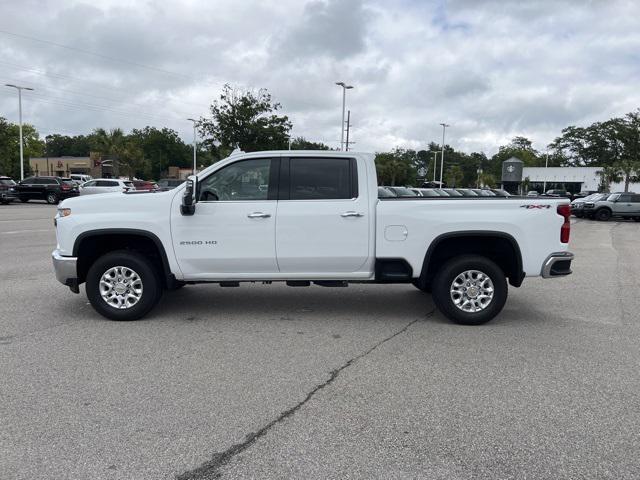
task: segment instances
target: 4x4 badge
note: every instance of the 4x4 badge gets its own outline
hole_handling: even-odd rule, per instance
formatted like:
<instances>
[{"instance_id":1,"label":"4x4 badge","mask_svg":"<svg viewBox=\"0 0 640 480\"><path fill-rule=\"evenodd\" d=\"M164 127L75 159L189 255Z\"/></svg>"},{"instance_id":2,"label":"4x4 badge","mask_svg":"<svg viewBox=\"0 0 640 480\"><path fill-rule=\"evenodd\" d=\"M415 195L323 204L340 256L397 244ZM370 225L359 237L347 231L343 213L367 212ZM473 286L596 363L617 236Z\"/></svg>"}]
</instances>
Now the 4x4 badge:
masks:
<instances>
[{"instance_id":1,"label":"4x4 badge","mask_svg":"<svg viewBox=\"0 0 640 480\"><path fill-rule=\"evenodd\" d=\"M520 208L533 209L550 209L552 205L528 204L526 205L521 205Z\"/></svg>"}]
</instances>

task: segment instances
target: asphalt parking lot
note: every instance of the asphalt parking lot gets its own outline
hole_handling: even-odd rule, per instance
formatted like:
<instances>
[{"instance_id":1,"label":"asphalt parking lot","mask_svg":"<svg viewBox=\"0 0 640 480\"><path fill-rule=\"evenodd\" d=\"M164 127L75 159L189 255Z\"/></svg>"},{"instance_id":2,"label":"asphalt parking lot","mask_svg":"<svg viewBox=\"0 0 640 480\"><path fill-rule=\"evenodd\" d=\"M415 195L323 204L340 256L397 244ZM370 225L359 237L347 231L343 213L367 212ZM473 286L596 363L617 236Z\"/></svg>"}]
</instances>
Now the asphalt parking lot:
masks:
<instances>
[{"instance_id":1,"label":"asphalt parking lot","mask_svg":"<svg viewBox=\"0 0 640 480\"><path fill-rule=\"evenodd\" d=\"M291 288L283 286L242 285L239 289L200 284L167 294L151 316L141 321L118 324L94 314L83 292L77 296L55 281L49 256L56 243L52 223L55 207L33 203L0 207L0 418L0 479L414 478L437 479L575 478L640 478L640 319L638 223L575 221L571 248L577 255L572 276L557 280L527 279L521 289L512 289L503 314L482 328L452 325L435 311L430 297L407 285Z\"/></svg>"}]
</instances>

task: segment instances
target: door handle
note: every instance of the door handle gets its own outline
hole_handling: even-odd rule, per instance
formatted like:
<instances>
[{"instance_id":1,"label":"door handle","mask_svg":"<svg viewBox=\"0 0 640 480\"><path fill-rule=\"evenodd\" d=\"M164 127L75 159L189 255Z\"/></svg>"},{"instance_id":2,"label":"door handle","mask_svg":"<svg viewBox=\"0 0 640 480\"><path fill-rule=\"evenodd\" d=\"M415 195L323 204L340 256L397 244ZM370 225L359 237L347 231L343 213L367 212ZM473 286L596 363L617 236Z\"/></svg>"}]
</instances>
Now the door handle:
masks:
<instances>
[{"instance_id":1,"label":"door handle","mask_svg":"<svg viewBox=\"0 0 640 480\"><path fill-rule=\"evenodd\" d=\"M353 211L348 211L341 214L341 217L360 217L364 216L364 214L359 212Z\"/></svg>"},{"instance_id":2,"label":"door handle","mask_svg":"<svg viewBox=\"0 0 640 480\"><path fill-rule=\"evenodd\" d=\"M271 217L271 215L267 213L259 212L254 212L247 215L248 218L267 218Z\"/></svg>"}]
</instances>

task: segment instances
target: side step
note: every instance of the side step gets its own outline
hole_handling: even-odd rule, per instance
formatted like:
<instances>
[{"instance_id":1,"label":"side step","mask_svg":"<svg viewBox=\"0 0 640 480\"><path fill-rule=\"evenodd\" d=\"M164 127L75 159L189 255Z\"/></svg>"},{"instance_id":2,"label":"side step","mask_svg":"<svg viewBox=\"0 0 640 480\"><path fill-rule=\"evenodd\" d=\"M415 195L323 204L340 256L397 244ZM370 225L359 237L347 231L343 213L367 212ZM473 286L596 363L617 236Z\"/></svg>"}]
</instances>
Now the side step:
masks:
<instances>
[{"instance_id":1,"label":"side step","mask_svg":"<svg viewBox=\"0 0 640 480\"><path fill-rule=\"evenodd\" d=\"M292 280L290 281L286 281L286 285L292 287L306 287L310 286L310 281L297 280Z\"/></svg>"},{"instance_id":2,"label":"side step","mask_svg":"<svg viewBox=\"0 0 640 480\"><path fill-rule=\"evenodd\" d=\"M316 285L324 287L347 287L349 282L345 281L314 281L313 283Z\"/></svg>"},{"instance_id":3,"label":"side step","mask_svg":"<svg viewBox=\"0 0 640 480\"><path fill-rule=\"evenodd\" d=\"M237 281L223 281L218 284L222 287L239 287L240 285L241 284Z\"/></svg>"}]
</instances>

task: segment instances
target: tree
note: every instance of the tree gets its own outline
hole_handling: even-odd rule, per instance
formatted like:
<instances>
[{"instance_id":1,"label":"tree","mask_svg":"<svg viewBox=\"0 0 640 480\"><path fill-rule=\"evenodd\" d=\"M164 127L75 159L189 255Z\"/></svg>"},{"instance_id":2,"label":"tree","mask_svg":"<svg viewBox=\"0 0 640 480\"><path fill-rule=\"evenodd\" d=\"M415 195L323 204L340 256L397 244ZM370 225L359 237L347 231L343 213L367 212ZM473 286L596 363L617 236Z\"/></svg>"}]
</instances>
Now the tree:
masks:
<instances>
[{"instance_id":1,"label":"tree","mask_svg":"<svg viewBox=\"0 0 640 480\"><path fill-rule=\"evenodd\" d=\"M146 176L144 171L145 169L144 154L142 149L136 141L132 139L129 139L120 144L117 150L118 162L120 173L126 172L127 176L131 179L135 176Z\"/></svg>"},{"instance_id":2,"label":"tree","mask_svg":"<svg viewBox=\"0 0 640 480\"><path fill-rule=\"evenodd\" d=\"M99 152L103 155L109 155L117 157L124 145L125 140L125 136L121 128L112 129L107 132L104 128L99 128L94 130L91 136L91 146L95 151Z\"/></svg>"},{"instance_id":3,"label":"tree","mask_svg":"<svg viewBox=\"0 0 640 480\"><path fill-rule=\"evenodd\" d=\"M600 185L599 189L605 192L609 191L611 183L617 183L621 181L622 177L618 168L614 166L610 165L606 165L600 170L596 172L600 179Z\"/></svg>"},{"instance_id":4,"label":"tree","mask_svg":"<svg viewBox=\"0 0 640 480\"><path fill-rule=\"evenodd\" d=\"M307 140L303 137L299 136L291 140L291 150L331 150L329 146L321 142L314 142Z\"/></svg>"},{"instance_id":5,"label":"tree","mask_svg":"<svg viewBox=\"0 0 640 480\"><path fill-rule=\"evenodd\" d=\"M495 188L496 184L495 176L494 178L493 174L481 172L479 176L479 181L480 185L478 186L482 187Z\"/></svg>"},{"instance_id":6,"label":"tree","mask_svg":"<svg viewBox=\"0 0 640 480\"><path fill-rule=\"evenodd\" d=\"M447 185L453 187L459 187L460 183L464 176L464 173L459 165L453 165L448 168L446 176L445 175Z\"/></svg>"},{"instance_id":7,"label":"tree","mask_svg":"<svg viewBox=\"0 0 640 480\"><path fill-rule=\"evenodd\" d=\"M219 100L213 102L210 108L211 118L201 118L199 122L200 133L205 138L204 142L219 159L226 156L238 147L247 152L263 150L286 149L288 145L289 133L293 126L286 115L275 114L282 107L279 103L273 102L270 94L264 89L257 92L235 90L227 83L223 88Z\"/></svg>"},{"instance_id":8,"label":"tree","mask_svg":"<svg viewBox=\"0 0 640 480\"><path fill-rule=\"evenodd\" d=\"M134 129L128 138L134 141L142 150L145 161L145 171L144 178L151 178L158 179L169 166L176 166L185 168L192 166L192 147L184 143L176 131L168 128L159 129L148 126L142 129ZM203 160L202 156L198 155L198 160Z\"/></svg>"},{"instance_id":9,"label":"tree","mask_svg":"<svg viewBox=\"0 0 640 480\"><path fill-rule=\"evenodd\" d=\"M414 185L416 178L416 170L414 165L415 155L414 151L397 148L390 152L386 152L376 153L375 160L379 184L384 185Z\"/></svg>"},{"instance_id":10,"label":"tree","mask_svg":"<svg viewBox=\"0 0 640 480\"><path fill-rule=\"evenodd\" d=\"M9 176L15 179L20 179L19 129L19 125L8 122L5 118L0 117L0 174ZM39 139L39 135L36 129L31 125L27 124L23 124L23 148L24 166L25 176L31 172L28 158L42 156L44 151L44 142Z\"/></svg>"}]
</instances>

